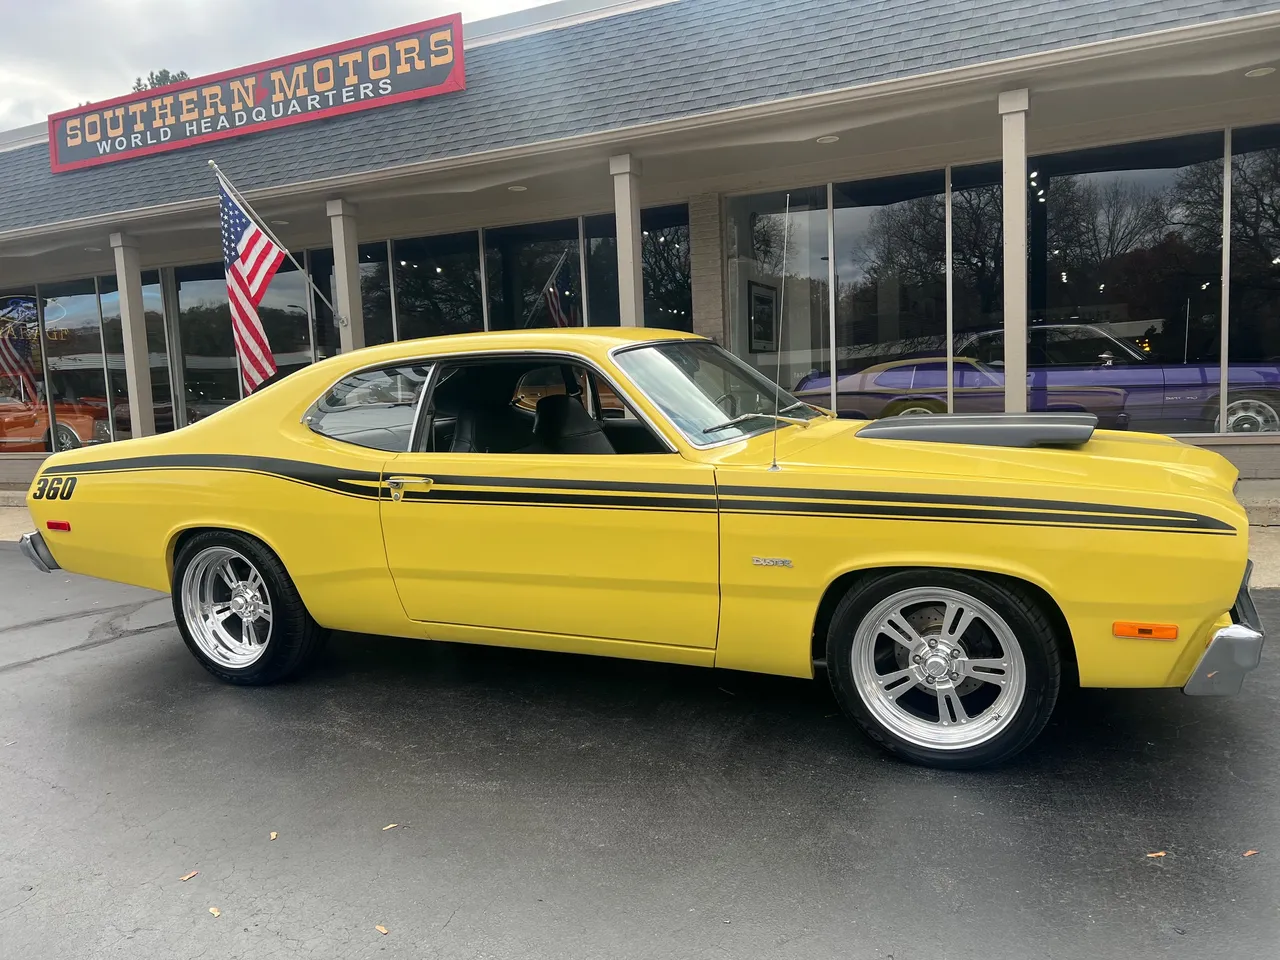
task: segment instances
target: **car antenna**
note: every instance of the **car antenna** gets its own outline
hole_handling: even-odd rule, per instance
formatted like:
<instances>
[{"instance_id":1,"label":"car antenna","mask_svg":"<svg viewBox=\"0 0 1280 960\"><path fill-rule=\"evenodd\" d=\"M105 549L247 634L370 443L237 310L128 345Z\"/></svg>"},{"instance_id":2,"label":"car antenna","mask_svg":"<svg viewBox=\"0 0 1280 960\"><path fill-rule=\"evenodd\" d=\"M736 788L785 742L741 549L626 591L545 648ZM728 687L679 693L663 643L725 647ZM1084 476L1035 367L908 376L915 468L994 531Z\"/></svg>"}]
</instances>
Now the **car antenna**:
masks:
<instances>
[{"instance_id":1,"label":"car antenna","mask_svg":"<svg viewBox=\"0 0 1280 960\"><path fill-rule=\"evenodd\" d=\"M790 193L786 193L784 215L784 229L781 271L781 289L779 304L777 359L775 381L775 409L772 442L773 451L770 472L775 472L779 470L777 459L777 441L779 426L781 385L782 348L784 343L785 317L785 295L786 289Z\"/></svg>"}]
</instances>

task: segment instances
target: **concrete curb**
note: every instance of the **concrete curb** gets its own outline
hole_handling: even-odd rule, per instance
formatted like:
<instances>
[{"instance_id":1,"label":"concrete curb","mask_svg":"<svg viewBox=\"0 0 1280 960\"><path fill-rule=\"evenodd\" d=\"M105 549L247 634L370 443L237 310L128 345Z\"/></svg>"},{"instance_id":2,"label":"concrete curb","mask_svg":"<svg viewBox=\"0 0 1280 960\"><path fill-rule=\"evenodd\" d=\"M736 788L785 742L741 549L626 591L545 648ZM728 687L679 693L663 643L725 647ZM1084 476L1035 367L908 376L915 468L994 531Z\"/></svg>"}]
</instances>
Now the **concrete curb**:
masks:
<instances>
[{"instance_id":1,"label":"concrete curb","mask_svg":"<svg viewBox=\"0 0 1280 960\"><path fill-rule=\"evenodd\" d=\"M25 507L26 503L26 489L13 491L0 489L0 508L7 507Z\"/></svg>"}]
</instances>

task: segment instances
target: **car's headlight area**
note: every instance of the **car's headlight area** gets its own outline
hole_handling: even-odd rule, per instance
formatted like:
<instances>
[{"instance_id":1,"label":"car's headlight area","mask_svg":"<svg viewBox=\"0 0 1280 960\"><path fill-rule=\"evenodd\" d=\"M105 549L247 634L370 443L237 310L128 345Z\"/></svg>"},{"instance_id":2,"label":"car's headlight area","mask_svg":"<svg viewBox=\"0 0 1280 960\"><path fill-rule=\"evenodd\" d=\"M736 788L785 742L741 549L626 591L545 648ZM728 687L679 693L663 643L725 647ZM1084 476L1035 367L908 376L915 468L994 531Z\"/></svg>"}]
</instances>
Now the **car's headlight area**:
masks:
<instances>
[{"instance_id":1,"label":"car's headlight area","mask_svg":"<svg viewBox=\"0 0 1280 960\"><path fill-rule=\"evenodd\" d=\"M110 426L107 420L101 419L94 422L93 438L94 442L99 443L110 442L112 439L110 431Z\"/></svg>"}]
</instances>

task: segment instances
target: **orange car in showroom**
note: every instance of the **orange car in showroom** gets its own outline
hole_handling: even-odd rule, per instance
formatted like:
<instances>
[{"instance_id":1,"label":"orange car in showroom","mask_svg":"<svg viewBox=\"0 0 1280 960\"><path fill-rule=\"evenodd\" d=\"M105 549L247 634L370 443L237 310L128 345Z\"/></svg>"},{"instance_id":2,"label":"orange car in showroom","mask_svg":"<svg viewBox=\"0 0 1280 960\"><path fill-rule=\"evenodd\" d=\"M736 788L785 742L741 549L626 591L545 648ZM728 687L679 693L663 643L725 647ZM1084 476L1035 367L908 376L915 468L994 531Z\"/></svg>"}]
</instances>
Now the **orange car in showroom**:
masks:
<instances>
[{"instance_id":1,"label":"orange car in showroom","mask_svg":"<svg viewBox=\"0 0 1280 960\"><path fill-rule=\"evenodd\" d=\"M102 410L97 410L91 402L67 402L55 400L53 406L54 424L50 423L49 406L45 401L41 390L25 376L16 376L0 371L0 452L40 452L75 449L87 443L108 440L110 436L104 401Z\"/></svg>"}]
</instances>

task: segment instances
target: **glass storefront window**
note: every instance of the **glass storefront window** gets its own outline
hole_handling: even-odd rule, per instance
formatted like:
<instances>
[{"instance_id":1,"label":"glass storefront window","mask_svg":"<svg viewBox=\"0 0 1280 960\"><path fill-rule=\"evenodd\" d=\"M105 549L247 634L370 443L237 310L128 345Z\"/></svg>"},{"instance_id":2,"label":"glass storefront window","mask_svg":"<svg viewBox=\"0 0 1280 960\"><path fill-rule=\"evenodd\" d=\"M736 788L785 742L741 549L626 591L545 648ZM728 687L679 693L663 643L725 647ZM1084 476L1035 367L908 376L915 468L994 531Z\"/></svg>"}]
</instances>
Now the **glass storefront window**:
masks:
<instances>
[{"instance_id":1,"label":"glass storefront window","mask_svg":"<svg viewBox=\"0 0 1280 960\"><path fill-rule=\"evenodd\" d=\"M990 413L1004 410L1003 270L1003 211L1002 166L999 162L951 169L952 240L953 380L953 413Z\"/></svg>"},{"instance_id":2,"label":"glass storefront window","mask_svg":"<svg viewBox=\"0 0 1280 960\"><path fill-rule=\"evenodd\" d=\"M682 204L641 210L642 241L641 245L644 292L644 326L692 332L692 305L688 205ZM583 218L587 250L589 322L591 326L616 326L620 323L617 264L616 218L611 213Z\"/></svg>"},{"instance_id":3,"label":"glass storefront window","mask_svg":"<svg viewBox=\"0 0 1280 960\"><path fill-rule=\"evenodd\" d=\"M752 366L809 402L830 406L830 355L827 254L827 192L825 186L790 190L790 218L786 216L788 194L781 192L731 199L727 205L728 308L730 317L730 350Z\"/></svg>"},{"instance_id":4,"label":"glass storefront window","mask_svg":"<svg viewBox=\"0 0 1280 960\"><path fill-rule=\"evenodd\" d=\"M144 271L141 278L156 433L170 432L175 428L174 409L165 330L163 296L158 271ZM115 440L127 439L132 436L132 421L129 405L119 298L116 275L112 274L98 278L99 296L103 325L103 336Z\"/></svg>"},{"instance_id":5,"label":"glass storefront window","mask_svg":"<svg viewBox=\"0 0 1280 960\"><path fill-rule=\"evenodd\" d=\"M1029 410L1083 410L1097 414L1101 425L1167 433L1213 431L1218 412L1223 134L1215 133L1086 150L1031 159L1028 172Z\"/></svg>"},{"instance_id":6,"label":"glass storefront window","mask_svg":"<svg viewBox=\"0 0 1280 960\"><path fill-rule=\"evenodd\" d=\"M1251 433L1280 431L1280 126L1232 130L1232 147L1228 370L1229 388L1225 432ZM1204 186L1205 201L1211 200L1212 190ZM1203 211L1207 227L1212 211Z\"/></svg>"},{"instance_id":7,"label":"glass storefront window","mask_svg":"<svg viewBox=\"0 0 1280 960\"><path fill-rule=\"evenodd\" d=\"M178 327L183 356L181 366L183 377L187 423L194 422L240 399L240 379L232 331L227 289L223 264L213 264L175 268L179 311Z\"/></svg>"},{"instance_id":8,"label":"glass storefront window","mask_svg":"<svg viewBox=\"0 0 1280 960\"><path fill-rule=\"evenodd\" d=\"M491 330L582 325L580 266L578 251L578 219L558 221L485 230L486 271Z\"/></svg>"},{"instance_id":9,"label":"glass storefront window","mask_svg":"<svg viewBox=\"0 0 1280 960\"><path fill-rule=\"evenodd\" d=\"M395 338L392 319L391 293L387 241L359 244L358 256L365 341L365 347L392 342ZM315 336L317 360L340 353L340 332L330 309L318 296L314 296ZM308 251L308 267L314 284L333 302L336 298L333 269L334 263L332 248Z\"/></svg>"},{"instance_id":10,"label":"glass storefront window","mask_svg":"<svg viewBox=\"0 0 1280 960\"><path fill-rule=\"evenodd\" d=\"M836 330L837 408L843 416L870 418L907 413L946 413L946 260L945 173L937 171L907 176L833 185L836 287ZM927 358L944 358L940 366Z\"/></svg>"},{"instance_id":11,"label":"glass storefront window","mask_svg":"<svg viewBox=\"0 0 1280 960\"><path fill-rule=\"evenodd\" d=\"M50 416L41 345L38 307L34 288L0 291L0 452L39 452L52 450L54 433Z\"/></svg>"},{"instance_id":12,"label":"glass storefront window","mask_svg":"<svg viewBox=\"0 0 1280 960\"><path fill-rule=\"evenodd\" d=\"M40 285L38 291L43 316L45 365L48 372L49 393L55 422L54 433L58 450L111 441L110 404L106 382L103 345L96 283L91 279Z\"/></svg>"},{"instance_id":13,"label":"glass storefront window","mask_svg":"<svg viewBox=\"0 0 1280 960\"><path fill-rule=\"evenodd\" d=\"M477 331L484 327L480 271L479 237L476 231L449 235L398 240L392 242L397 326L400 340ZM369 300L367 292L365 302L368 311Z\"/></svg>"},{"instance_id":14,"label":"glass storefront window","mask_svg":"<svg viewBox=\"0 0 1280 960\"><path fill-rule=\"evenodd\" d=\"M313 359L311 347L310 322L306 301L310 292L305 274L286 258L270 282L257 309L277 367L277 376L284 376L311 363Z\"/></svg>"}]
</instances>

